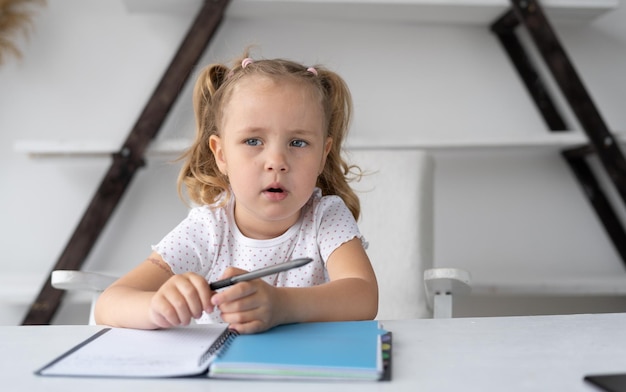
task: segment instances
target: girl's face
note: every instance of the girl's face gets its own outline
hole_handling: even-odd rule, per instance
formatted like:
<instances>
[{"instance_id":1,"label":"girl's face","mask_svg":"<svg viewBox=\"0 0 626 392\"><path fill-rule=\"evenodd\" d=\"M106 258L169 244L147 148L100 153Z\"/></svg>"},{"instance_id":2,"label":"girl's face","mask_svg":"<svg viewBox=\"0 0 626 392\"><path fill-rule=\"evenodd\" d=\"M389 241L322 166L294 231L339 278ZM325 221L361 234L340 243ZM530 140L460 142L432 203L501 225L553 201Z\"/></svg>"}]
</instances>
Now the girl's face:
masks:
<instances>
[{"instance_id":1,"label":"girl's face","mask_svg":"<svg viewBox=\"0 0 626 392\"><path fill-rule=\"evenodd\" d=\"M321 105L312 90L286 78L276 81L265 77L251 76L241 80L233 91L229 101L225 104L219 136L211 136L210 145L220 171L228 176L235 198L235 218L239 228L245 236L259 239L275 237L283 233L298 220L301 209L311 196L318 177L323 169L333 139L325 136L325 119Z\"/></svg>"}]
</instances>

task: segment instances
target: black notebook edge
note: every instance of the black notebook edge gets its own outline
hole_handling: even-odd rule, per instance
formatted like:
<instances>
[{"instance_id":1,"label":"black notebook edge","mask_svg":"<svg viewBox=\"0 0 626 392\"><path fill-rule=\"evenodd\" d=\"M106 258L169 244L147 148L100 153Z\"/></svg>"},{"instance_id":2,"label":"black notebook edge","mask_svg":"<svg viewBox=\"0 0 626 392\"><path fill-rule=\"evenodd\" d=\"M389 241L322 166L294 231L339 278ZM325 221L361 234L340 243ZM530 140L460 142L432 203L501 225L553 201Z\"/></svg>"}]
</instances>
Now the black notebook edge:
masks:
<instances>
[{"instance_id":1,"label":"black notebook edge","mask_svg":"<svg viewBox=\"0 0 626 392\"><path fill-rule=\"evenodd\" d=\"M626 392L626 373L615 373L613 374L596 374L586 375L584 378L585 381L605 391L610 392Z\"/></svg>"},{"instance_id":2,"label":"black notebook edge","mask_svg":"<svg viewBox=\"0 0 626 392\"><path fill-rule=\"evenodd\" d=\"M389 331L381 336L381 343L383 367L383 372L381 377L378 381L391 381L392 375L392 332Z\"/></svg>"}]
</instances>

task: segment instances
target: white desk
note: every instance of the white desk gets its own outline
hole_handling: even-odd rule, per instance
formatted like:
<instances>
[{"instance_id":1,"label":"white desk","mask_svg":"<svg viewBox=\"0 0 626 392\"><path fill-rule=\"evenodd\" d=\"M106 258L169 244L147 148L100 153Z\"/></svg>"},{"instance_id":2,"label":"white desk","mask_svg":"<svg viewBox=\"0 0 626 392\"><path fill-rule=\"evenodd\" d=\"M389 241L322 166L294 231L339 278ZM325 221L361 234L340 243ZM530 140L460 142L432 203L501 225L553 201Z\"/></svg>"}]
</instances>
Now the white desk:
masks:
<instances>
[{"instance_id":1,"label":"white desk","mask_svg":"<svg viewBox=\"0 0 626 392\"><path fill-rule=\"evenodd\" d=\"M101 379L39 377L32 375L34 371L99 329L88 326L0 326L0 378L3 390L27 391L79 391L83 392L160 391L252 391L256 392L295 391L401 391L414 392L445 391L597 391L594 387L584 382L582 376L588 373L626 372L626 314L598 314L592 315L437 319L427 319L384 322L384 326L394 334L393 353L393 378L392 382L364 383L317 383L232 381L201 379Z\"/></svg>"}]
</instances>

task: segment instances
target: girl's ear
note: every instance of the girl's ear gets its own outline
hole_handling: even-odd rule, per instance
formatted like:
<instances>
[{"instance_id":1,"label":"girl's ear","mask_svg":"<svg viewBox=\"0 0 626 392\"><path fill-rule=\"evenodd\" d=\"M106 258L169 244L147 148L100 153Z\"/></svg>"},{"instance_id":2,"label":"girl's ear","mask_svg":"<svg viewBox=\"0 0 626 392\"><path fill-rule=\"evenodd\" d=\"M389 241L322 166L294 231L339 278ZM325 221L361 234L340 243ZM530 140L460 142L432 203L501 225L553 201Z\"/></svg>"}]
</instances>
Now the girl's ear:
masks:
<instances>
[{"instance_id":1,"label":"girl's ear","mask_svg":"<svg viewBox=\"0 0 626 392\"><path fill-rule=\"evenodd\" d=\"M227 175L227 166L222 145L222 142L220 137L216 135L211 135L209 141L209 146L215 158L216 163L219 169L222 174Z\"/></svg>"},{"instance_id":2,"label":"girl's ear","mask_svg":"<svg viewBox=\"0 0 626 392\"><path fill-rule=\"evenodd\" d=\"M329 153L331 151L332 145L333 140L332 137L327 137L324 147L324 151L318 175L322 175L321 174L324 170L326 161Z\"/></svg>"}]
</instances>

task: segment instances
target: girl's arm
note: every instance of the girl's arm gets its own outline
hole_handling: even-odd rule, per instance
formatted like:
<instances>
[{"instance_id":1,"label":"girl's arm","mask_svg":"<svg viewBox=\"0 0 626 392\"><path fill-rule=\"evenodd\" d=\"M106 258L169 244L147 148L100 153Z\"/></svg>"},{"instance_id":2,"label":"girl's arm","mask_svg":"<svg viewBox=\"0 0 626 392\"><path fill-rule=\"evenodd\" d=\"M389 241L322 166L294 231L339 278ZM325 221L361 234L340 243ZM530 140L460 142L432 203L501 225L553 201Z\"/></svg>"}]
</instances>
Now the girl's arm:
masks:
<instances>
[{"instance_id":1,"label":"girl's arm","mask_svg":"<svg viewBox=\"0 0 626 392\"><path fill-rule=\"evenodd\" d=\"M207 283L203 277L193 273L174 275L171 270L158 253L154 252L145 261L115 282L100 295L95 308L95 318L97 323L117 327L146 329L165 328L180 325L186 325L194 318L200 317L203 310L211 309L210 298L212 293Z\"/></svg>"},{"instance_id":2,"label":"girl's arm","mask_svg":"<svg viewBox=\"0 0 626 392\"><path fill-rule=\"evenodd\" d=\"M241 333L250 333L264 330L276 325L297 322L356 320L372 319L376 316L378 308L378 287L374 272L360 239L356 238L336 248L327 261L327 266L330 282L317 286L301 288L274 287L260 280L239 283L228 289L214 295L212 299L213 304L219 306L224 320ZM232 270L232 274L239 272ZM253 300L254 295L258 298Z\"/></svg>"},{"instance_id":3,"label":"girl's arm","mask_svg":"<svg viewBox=\"0 0 626 392\"><path fill-rule=\"evenodd\" d=\"M322 285L306 288L282 288L280 298L286 311L280 323L322 321L362 320L375 318L378 310L378 287L374 271L360 239L355 238L336 249L327 260L327 269L329 274L330 282Z\"/></svg>"}]
</instances>

